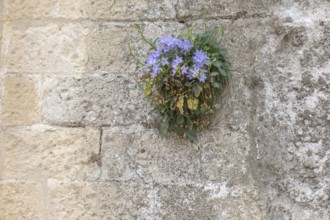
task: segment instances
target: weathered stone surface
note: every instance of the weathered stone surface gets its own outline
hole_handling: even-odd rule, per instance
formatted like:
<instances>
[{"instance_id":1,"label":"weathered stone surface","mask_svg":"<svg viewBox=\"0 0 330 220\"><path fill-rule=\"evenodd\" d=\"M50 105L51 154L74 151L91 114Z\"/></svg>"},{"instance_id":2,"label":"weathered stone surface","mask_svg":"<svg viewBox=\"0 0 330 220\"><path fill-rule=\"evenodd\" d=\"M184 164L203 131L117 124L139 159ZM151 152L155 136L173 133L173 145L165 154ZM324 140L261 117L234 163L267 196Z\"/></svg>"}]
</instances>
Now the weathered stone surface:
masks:
<instances>
[{"instance_id":1,"label":"weathered stone surface","mask_svg":"<svg viewBox=\"0 0 330 220\"><path fill-rule=\"evenodd\" d=\"M25 219L45 219L44 210L44 200L40 183L30 182L20 182L4 181L0 181L0 220Z\"/></svg>"},{"instance_id":2,"label":"weathered stone surface","mask_svg":"<svg viewBox=\"0 0 330 220\"><path fill-rule=\"evenodd\" d=\"M156 201L157 213L157 219L203 219L214 219L229 220L250 219L257 220L262 219L257 202L257 193L253 189L242 186L234 186L228 187L225 182L223 183L208 183L201 185L156 185L155 190L157 193Z\"/></svg>"},{"instance_id":3,"label":"weathered stone surface","mask_svg":"<svg viewBox=\"0 0 330 220\"><path fill-rule=\"evenodd\" d=\"M5 22L4 27L1 65L1 70L7 72L18 72L41 73L73 73L86 71L85 66L87 59L87 40L88 28L80 24L66 24L48 23L47 25L37 26L30 25L26 23L15 23Z\"/></svg>"},{"instance_id":4,"label":"weathered stone surface","mask_svg":"<svg viewBox=\"0 0 330 220\"><path fill-rule=\"evenodd\" d=\"M152 207L153 202L149 195L148 189L140 183L110 182L102 183L104 182L86 183L79 182L67 183L58 183L53 181L49 181L50 198L51 212L51 219L80 219L84 220L111 219L153 219L149 217L151 211L149 207Z\"/></svg>"},{"instance_id":5,"label":"weathered stone surface","mask_svg":"<svg viewBox=\"0 0 330 220\"><path fill-rule=\"evenodd\" d=\"M101 19L122 20L126 21L131 20L160 19L171 19L175 18L175 12L174 5L171 0L144 0L140 1L128 0L123 1L109 0L105 1L101 0L76 0L78 1L64 0L60 1L54 0L7 0L5 3L5 20L28 19L62 18L77 19L81 18L90 19Z\"/></svg>"},{"instance_id":6,"label":"weathered stone surface","mask_svg":"<svg viewBox=\"0 0 330 220\"><path fill-rule=\"evenodd\" d=\"M247 185L254 182L253 181L250 174L248 161L247 161L250 149L250 141L248 133L244 129L244 127L232 127L229 124L227 128L221 127L217 128L213 128L209 131L206 131L200 138L199 145L200 143L201 161L201 178L206 181L227 181L231 184L238 184L243 182Z\"/></svg>"},{"instance_id":7,"label":"weathered stone surface","mask_svg":"<svg viewBox=\"0 0 330 220\"><path fill-rule=\"evenodd\" d=\"M178 0L177 9L179 18L185 18L198 17L205 16L203 17L213 16L217 16L224 19L231 19L236 20L234 19L256 16L261 16L261 17L265 15L265 13L270 13L269 6L279 1L267 0L254 0L250 1L230 0L221 1L213 0L208 1L198 0Z\"/></svg>"},{"instance_id":8,"label":"weathered stone surface","mask_svg":"<svg viewBox=\"0 0 330 220\"><path fill-rule=\"evenodd\" d=\"M89 56L88 69L91 71L96 70L100 70L118 74L129 73L133 73L135 68L134 58L129 55L128 44L131 40L133 47L134 45L141 57L142 62L146 61L148 48L146 43L143 43L141 39L139 43L135 43L141 38L138 32L132 24L123 24L103 23L94 29L91 34L91 42L88 51ZM173 22L160 22L156 23L143 23L142 25L146 37L153 39L162 35L167 35L180 33L180 31L184 29L184 25Z\"/></svg>"},{"instance_id":9,"label":"weathered stone surface","mask_svg":"<svg viewBox=\"0 0 330 220\"><path fill-rule=\"evenodd\" d=\"M279 17L270 20L269 26L263 30L269 37L265 45L258 52L259 61L254 65L257 76L265 87L256 86L251 88L252 97L258 97L258 99L252 99L253 107L256 114L251 123L251 128L256 130L251 133L255 138L255 144L260 152L260 162L254 165L255 179L259 179L264 216L273 219L329 219L330 215L328 211L330 207L329 199L330 185L329 161L330 147L329 139L330 135L329 106L330 95L328 86L330 82L330 64L329 60L330 42L330 23L326 21L320 21L317 15L311 11L305 9L310 16L291 17L293 12L302 13L301 4L293 4L277 12ZM325 8L320 14L324 13L329 8Z\"/></svg>"},{"instance_id":10,"label":"weathered stone surface","mask_svg":"<svg viewBox=\"0 0 330 220\"><path fill-rule=\"evenodd\" d=\"M329 206L330 108L329 79L330 59L330 2L326 0L306 0L284 1L263 0L239 1L235 0L211 1L166 0L162 1L48 0L5 0L5 21L1 53L2 112L6 119L5 109L15 112L15 122L7 120L4 135L0 139L0 178L13 178L0 182L0 219L213 219L330 220ZM133 59L128 57L127 42L139 38L132 21L142 23L148 37L177 34L184 28L196 23L205 15L208 27L221 26L225 28L224 46L228 48L233 71L233 76L225 95L219 103L219 110L209 131L201 134L198 142L191 144L172 135L162 138L155 132L152 117L146 115L150 108L130 76L134 69ZM105 126L100 146L98 128L66 128L42 126L16 127L40 122L40 117L34 118L29 102L38 107L38 101L30 102L26 100L38 100L40 91L43 122L63 126ZM22 178L37 181L53 178L63 181L48 180L49 191L44 185L42 195L39 184L18 182ZM138 42L138 53L143 57L147 57L146 47ZM43 87L41 92L37 75L41 75ZM9 76L14 72L35 74ZM91 73L86 75L66 76L72 73ZM15 83L28 86L17 89ZM44 206L50 207L50 212L42 211ZM99 156L99 146L103 150ZM50 73L63 73L56 76Z\"/></svg>"},{"instance_id":11,"label":"weathered stone surface","mask_svg":"<svg viewBox=\"0 0 330 220\"><path fill-rule=\"evenodd\" d=\"M248 184L253 182L249 174L247 158L249 150L249 140L247 134L239 132L233 132L228 129L214 129L201 135L200 140L196 143L191 143L187 140L180 140L175 136L169 136L165 139L160 136L156 130L150 130L140 127L136 127L124 128L118 127L104 130L102 144L102 176L104 179L127 180L140 178L147 182L179 182L222 181L227 181L231 184L237 184L243 181Z\"/></svg>"},{"instance_id":12,"label":"weathered stone surface","mask_svg":"<svg viewBox=\"0 0 330 220\"><path fill-rule=\"evenodd\" d=\"M102 148L102 175L103 179L127 180L139 178L147 182L157 181L166 182L199 181L199 176L200 166L199 159L200 155L197 144L193 145L186 140L180 140L176 137L170 137L167 139L161 137L153 130L148 130L142 127L138 127L122 128L118 127L116 128L104 129L103 133Z\"/></svg>"},{"instance_id":13,"label":"weathered stone surface","mask_svg":"<svg viewBox=\"0 0 330 220\"><path fill-rule=\"evenodd\" d=\"M120 1L116 0L105 1L101 0L81 0L73 2L69 0L66 0L61 2L61 15L67 18L83 18L100 19L123 20L125 21L130 20L160 19L171 19L175 18L175 11L173 3L171 0L143 0L139 1L131 0Z\"/></svg>"},{"instance_id":14,"label":"weathered stone surface","mask_svg":"<svg viewBox=\"0 0 330 220\"><path fill-rule=\"evenodd\" d=\"M48 123L60 125L125 125L135 123L146 123L151 120L148 113L151 109L147 102L143 97L143 93L139 91L134 80L126 75L104 74L100 71L88 76L77 76L73 77L69 76L50 77L46 77L43 90L43 117Z\"/></svg>"},{"instance_id":15,"label":"weathered stone surface","mask_svg":"<svg viewBox=\"0 0 330 220\"><path fill-rule=\"evenodd\" d=\"M29 18L33 19L37 18L56 17L60 16L59 15L59 5L60 1L54 0L4 0L4 19L7 20L24 19Z\"/></svg>"},{"instance_id":16,"label":"weathered stone surface","mask_svg":"<svg viewBox=\"0 0 330 220\"><path fill-rule=\"evenodd\" d=\"M6 129L4 136L4 168L2 175L3 179L9 178L16 179L34 179L43 178L66 179L80 179L93 180L97 178L99 174L99 165L97 160L99 151L99 142L100 134L99 130L92 128L64 128L52 127L41 125L36 125L29 127L16 128Z\"/></svg>"},{"instance_id":17,"label":"weathered stone surface","mask_svg":"<svg viewBox=\"0 0 330 220\"><path fill-rule=\"evenodd\" d=\"M40 88L40 77L29 75L5 75L2 83L3 89L2 87L1 112L1 117L2 125L28 125L39 122L41 121L40 112L39 96L38 92Z\"/></svg>"}]
</instances>

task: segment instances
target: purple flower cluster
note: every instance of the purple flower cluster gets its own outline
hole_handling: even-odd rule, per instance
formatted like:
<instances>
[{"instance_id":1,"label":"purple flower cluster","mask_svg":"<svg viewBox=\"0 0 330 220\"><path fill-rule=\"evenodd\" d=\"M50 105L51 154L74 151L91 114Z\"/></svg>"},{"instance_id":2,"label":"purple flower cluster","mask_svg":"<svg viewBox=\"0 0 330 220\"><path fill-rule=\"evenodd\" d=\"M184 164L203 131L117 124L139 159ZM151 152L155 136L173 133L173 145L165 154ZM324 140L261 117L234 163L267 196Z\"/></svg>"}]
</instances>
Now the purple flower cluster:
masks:
<instances>
[{"instance_id":1,"label":"purple flower cluster","mask_svg":"<svg viewBox=\"0 0 330 220\"><path fill-rule=\"evenodd\" d=\"M148 58L146 62L147 67L150 68L150 74L152 78L155 78L161 70L170 70L167 68L172 68L172 74L173 76L178 73L185 75L189 80L198 79L202 83L206 82L207 76L206 77L207 68L206 63L209 58L202 50L193 51L193 44L188 40L182 40L169 36L161 36L158 42L158 49L151 54Z\"/></svg>"},{"instance_id":2,"label":"purple flower cluster","mask_svg":"<svg viewBox=\"0 0 330 220\"><path fill-rule=\"evenodd\" d=\"M161 36L158 43L159 47L160 48L165 52L167 52L171 50L176 50L180 49L184 52L187 52L193 48L193 44L188 40L180 40L170 36Z\"/></svg>"}]
</instances>

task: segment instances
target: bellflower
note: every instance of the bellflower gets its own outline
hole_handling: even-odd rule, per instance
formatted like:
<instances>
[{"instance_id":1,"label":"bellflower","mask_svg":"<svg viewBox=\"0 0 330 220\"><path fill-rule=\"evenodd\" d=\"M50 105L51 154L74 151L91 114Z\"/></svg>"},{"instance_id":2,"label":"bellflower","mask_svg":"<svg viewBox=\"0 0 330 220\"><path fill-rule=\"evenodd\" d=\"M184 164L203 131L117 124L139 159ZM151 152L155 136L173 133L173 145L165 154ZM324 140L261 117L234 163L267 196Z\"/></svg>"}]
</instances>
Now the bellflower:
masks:
<instances>
[{"instance_id":1,"label":"bellflower","mask_svg":"<svg viewBox=\"0 0 330 220\"><path fill-rule=\"evenodd\" d=\"M200 70L199 67L195 67L192 69L190 69L187 76L189 80L190 80L197 77L199 73Z\"/></svg>"},{"instance_id":2,"label":"bellflower","mask_svg":"<svg viewBox=\"0 0 330 220\"><path fill-rule=\"evenodd\" d=\"M203 72L198 79L201 83L205 83L205 82L207 78L207 77L205 73L206 72Z\"/></svg>"},{"instance_id":3,"label":"bellflower","mask_svg":"<svg viewBox=\"0 0 330 220\"><path fill-rule=\"evenodd\" d=\"M207 55L202 51L201 50L197 50L194 54L193 58L193 62L199 67L201 67L205 65L207 60L209 59Z\"/></svg>"},{"instance_id":4,"label":"bellflower","mask_svg":"<svg viewBox=\"0 0 330 220\"><path fill-rule=\"evenodd\" d=\"M178 40L175 38L171 36L162 36L161 38L160 36L159 43L159 47L165 51L166 52L168 52L170 50L174 50L176 47L178 43Z\"/></svg>"},{"instance_id":5,"label":"bellflower","mask_svg":"<svg viewBox=\"0 0 330 220\"><path fill-rule=\"evenodd\" d=\"M172 67L173 69L177 68L179 64L183 61L182 57L176 56L176 57L172 62Z\"/></svg>"},{"instance_id":6,"label":"bellflower","mask_svg":"<svg viewBox=\"0 0 330 220\"><path fill-rule=\"evenodd\" d=\"M183 65L181 69L182 74L187 75L188 74L188 70L189 68L185 65Z\"/></svg>"},{"instance_id":7,"label":"bellflower","mask_svg":"<svg viewBox=\"0 0 330 220\"><path fill-rule=\"evenodd\" d=\"M155 78L157 75L160 69L159 64L154 64L152 68L152 72L150 74L152 78Z\"/></svg>"},{"instance_id":8,"label":"bellflower","mask_svg":"<svg viewBox=\"0 0 330 220\"><path fill-rule=\"evenodd\" d=\"M166 66L164 65L168 64L168 58L166 57L165 56L162 60L161 64L163 65L161 66Z\"/></svg>"},{"instance_id":9,"label":"bellflower","mask_svg":"<svg viewBox=\"0 0 330 220\"><path fill-rule=\"evenodd\" d=\"M176 57L172 62L172 66L173 70L172 71L172 75L174 76L176 72L176 69L183 60L182 61L182 57L176 56Z\"/></svg>"},{"instance_id":10,"label":"bellflower","mask_svg":"<svg viewBox=\"0 0 330 220\"><path fill-rule=\"evenodd\" d=\"M149 56L146 62L147 66L151 66L157 63L162 53L162 51L161 50L157 50Z\"/></svg>"},{"instance_id":11,"label":"bellflower","mask_svg":"<svg viewBox=\"0 0 330 220\"><path fill-rule=\"evenodd\" d=\"M158 125L159 131L163 134L172 131L183 137L188 138L192 141L197 141L197 131L208 128L211 121L210 116L214 113L215 107L216 96L219 96L225 87L229 76L229 69L230 65L225 56L224 49L213 42L218 42L221 30L216 28L211 30L207 30L203 33L195 35L191 29L177 38L170 36L161 36L155 44L153 40L149 40L144 37L142 30L138 27L143 40L149 45L152 52L147 59L145 64L141 63L136 57L139 53L135 53L131 52L137 62L137 68L135 76L138 79L140 72L145 72L140 78L144 86L144 95L150 98L150 100L155 106L155 110L162 117ZM221 69L219 69L218 61L222 64ZM211 57L213 62L208 62L210 59Z\"/></svg>"},{"instance_id":12,"label":"bellflower","mask_svg":"<svg viewBox=\"0 0 330 220\"><path fill-rule=\"evenodd\" d=\"M184 51L184 52L188 52L189 51L193 48L193 44L188 40L183 40L178 43L178 47Z\"/></svg>"}]
</instances>

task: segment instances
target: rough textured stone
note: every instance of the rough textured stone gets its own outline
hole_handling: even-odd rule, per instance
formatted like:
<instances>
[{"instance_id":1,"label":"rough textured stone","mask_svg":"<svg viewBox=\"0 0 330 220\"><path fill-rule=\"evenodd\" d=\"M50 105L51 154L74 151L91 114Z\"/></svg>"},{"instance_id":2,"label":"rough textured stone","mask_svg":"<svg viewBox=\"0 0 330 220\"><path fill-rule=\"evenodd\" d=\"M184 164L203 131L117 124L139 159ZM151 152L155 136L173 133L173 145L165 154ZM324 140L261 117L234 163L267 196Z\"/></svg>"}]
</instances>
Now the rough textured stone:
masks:
<instances>
[{"instance_id":1,"label":"rough textured stone","mask_svg":"<svg viewBox=\"0 0 330 220\"><path fill-rule=\"evenodd\" d=\"M140 127L132 127L127 129L119 127L104 130L102 144L102 176L104 179L127 180L140 178L147 182L157 181L158 182L199 182L204 180L209 181L227 181L231 184L236 184L243 181L247 184L253 182L247 170L248 164L245 157L249 154L249 141L247 135L239 132L233 132L228 129L215 129L208 132L208 135L202 134L198 143L190 143L186 140L180 140L174 136L168 136L166 139L161 137L157 132Z\"/></svg>"},{"instance_id":2,"label":"rough textured stone","mask_svg":"<svg viewBox=\"0 0 330 220\"><path fill-rule=\"evenodd\" d=\"M37 18L54 17L58 17L59 15L59 5L60 1L54 0L4 0L4 19L6 20L25 19L29 18L33 19Z\"/></svg>"},{"instance_id":3,"label":"rough textured stone","mask_svg":"<svg viewBox=\"0 0 330 220\"><path fill-rule=\"evenodd\" d=\"M224 220L235 219L250 219L257 220L262 219L261 214L258 208L257 199L257 192L249 188L245 188L244 186L233 186L229 187L224 183L208 183L201 185L156 185L154 191L158 192L156 197L157 217L156 219L197 219L205 220L210 219L219 219Z\"/></svg>"},{"instance_id":4,"label":"rough textured stone","mask_svg":"<svg viewBox=\"0 0 330 220\"><path fill-rule=\"evenodd\" d=\"M166 19L175 18L175 10L171 0L143 0L139 1L131 0L120 1L116 0L105 1L101 0L81 0L73 2L69 0L66 0L61 2L61 13L64 17L71 18L83 18L100 19L123 20L134 20L157 19Z\"/></svg>"},{"instance_id":5,"label":"rough textured stone","mask_svg":"<svg viewBox=\"0 0 330 220\"><path fill-rule=\"evenodd\" d=\"M147 217L149 216L148 209L152 204L152 199L148 198L148 189L141 184L137 183L114 182L84 183L80 182L66 183L60 183L49 180L50 202L52 208L51 213L51 219L80 219L84 220L103 219L153 219Z\"/></svg>"},{"instance_id":6,"label":"rough textured stone","mask_svg":"<svg viewBox=\"0 0 330 220\"><path fill-rule=\"evenodd\" d=\"M131 40L133 45L141 56L142 63L146 60L148 47L147 44L142 42L142 40L138 43L134 43L141 37L132 24L124 24L104 23L98 26L91 32L91 43L88 50L89 58L88 67L89 71L98 70L106 71L110 73L117 73L121 74L126 73L133 73L135 65L133 58L129 54L128 44ZM142 23L141 26L144 30L145 36L152 39L164 35L176 34L184 29L184 25L173 22L158 22L156 23Z\"/></svg>"},{"instance_id":7,"label":"rough textured stone","mask_svg":"<svg viewBox=\"0 0 330 220\"><path fill-rule=\"evenodd\" d=\"M330 134L329 107L330 94L328 87L330 82L329 73L330 65L329 58L330 40L329 36L330 25L329 21L320 21L318 16L312 10L317 5L309 6L311 11L301 8L304 4L300 2L295 4L289 4L287 8L279 10L276 18L269 21L269 25L264 31L269 37L265 45L258 50L259 61L255 65L255 71L264 86L251 87L253 108L256 113L251 122L251 135L255 137L255 143L260 153L260 162L252 166L255 167L254 178L259 180L262 201L261 206L265 215L272 219L329 219L330 215L328 211L330 207L329 199L330 185L329 161L330 147L329 138ZM319 14L325 13L330 7L325 7ZM291 12L305 13L298 17Z\"/></svg>"},{"instance_id":8,"label":"rough textured stone","mask_svg":"<svg viewBox=\"0 0 330 220\"><path fill-rule=\"evenodd\" d=\"M162 182L168 182L199 181L199 168L200 170L198 146L190 144L187 140L179 140L174 137L168 139L162 138L152 130L148 130L141 127L119 128L104 129L103 133L102 150L102 177L105 179L126 180L140 178L147 182L157 181Z\"/></svg>"},{"instance_id":9,"label":"rough textured stone","mask_svg":"<svg viewBox=\"0 0 330 220\"><path fill-rule=\"evenodd\" d=\"M34 26L24 22L16 23L5 22L4 27L5 31L3 35L2 57L1 64L1 70L8 72L50 73L73 73L86 71L85 66L87 59L87 54L86 43L88 31L89 29L80 24L65 24L49 23L45 25L38 26Z\"/></svg>"},{"instance_id":10,"label":"rough textured stone","mask_svg":"<svg viewBox=\"0 0 330 220\"><path fill-rule=\"evenodd\" d=\"M201 156L201 178L206 181L228 181L229 184L238 184L243 182L247 185L254 183L250 176L249 165L247 159L250 149L250 141L248 133L242 128L234 128L229 126L226 128L222 127L214 128L202 135L199 140Z\"/></svg>"},{"instance_id":11,"label":"rough textured stone","mask_svg":"<svg viewBox=\"0 0 330 220\"><path fill-rule=\"evenodd\" d=\"M5 9L5 21L1 51L1 87L2 112L6 117L3 106L10 104L10 111L19 113L13 124L5 124L5 134L0 139L0 176L10 180L1 180L0 187L5 186L1 192L0 218L21 219L212 219L330 220L330 175L329 171L330 103L329 85L330 53L330 0L258 0L244 1L232 0L214 1L166 0L162 1L50 0L5 0L3 8L0 0L0 10ZM200 24L204 16L208 27L221 26L226 30L223 44L229 51L233 74L225 96L218 102L219 110L212 122L211 130L201 134L199 141L193 144L170 135L165 138L158 137L152 117L146 115L150 108L130 76L134 69L133 59L128 56L127 43L139 38L137 31L133 29L133 21L142 24L148 38L164 35L177 34L186 27ZM40 91L43 123L61 126L96 126L97 128L67 128L43 126L18 127L15 125L29 125L41 121L20 116L31 110L27 100L36 100ZM31 196L41 197L40 184L19 182L23 178L44 183L48 178L48 188L42 183L43 201ZM147 57L147 47L140 41L136 46L139 56ZM15 86L17 76L19 85L27 85L20 93ZM31 73L24 77L12 75L13 71L20 74ZM11 188L19 188L16 193L9 194ZM6 87L8 81L16 88ZM39 87L40 77L43 87ZM26 104L26 110L20 110Z\"/></svg>"},{"instance_id":12,"label":"rough textured stone","mask_svg":"<svg viewBox=\"0 0 330 220\"><path fill-rule=\"evenodd\" d=\"M41 186L39 183L31 182L24 182L0 181L0 219L4 220L21 219L45 219L44 210L44 200Z\"/></svg>"},{"instance_id":13,"label":"rough textured stone","mask_svg":"<svg viewBox=\"0 0 330 220\"><path fill-rule=\"evenodd\" d=\"M5 0L5 20L28 19L62 18L77 19L81 18L90 19L101 19L122 20L126 21L131 20L160 19L171 19L175 18L175 10L171 0L156 0L158 1L146 0L139 1L129 0L122 1L114 0L76 0L78 1L64 0L60 1L54 0Z\"/></svg>"},{"instance_id":14,"label":"rough textured stone","mask_svg":"<svg viewBox=\"0 0 330 220\"><path fill-rule=\"evenodd\" d=\"M23 178L27 179L44 178L67 179L84 179L93 180L97 178L99 174L99 165L96 159L99 152L99 139L100 135L99 130L92 128L61 128L39 125L35 125L30 127L14 128L6 130L4 135L5 139L4 144L4 169L2 175L4 179L8 178L17 179Z\"/></svg>"},{"instance_id":15,"label":"rough textured stone","mask_svg":"<svg viewBox=\"0 0 330 220\"><path fill-rule=\"evenodd\" d=\"M125 125L135 123L147 123L150 118L147 114L151 109L147 103L143 98L143 94L138 89L133 79L124 75L104 74L99 71L90 76L62 77L46 77L43 92L43 114L45 121L53 124L62 125Z\"/></svg>"},{"instance_id":16,"label":"rough textured stone","mask_svg":"<svg viewBox=\"0 0 330 220\"><path fill-rule=\"evenodd\" d=\"M2 81L3 91L1 102L1 117L2 125L29 125L41 121L40 112L39 95L40 81L40 77L29 75L30 76L22 75L18 75L6 75Z\"/></svg>"},{"instance_id":17,"label":"rough textured stone","mask_svg":"<svg viewBox=\"0 0 330 220\"><path fill-rule=\"evenodd\" d=\"M230 0L221 1L213 0L208 1L198 0L178 0L177 9L179 18L189 18L193 17L202 16L206 17L211 16L217 16L221 18L227 19L231 19L235 20L239 18L252 17L259 17L265 16L265 13L269 13L269 6L273 3L279 1L269 0L254 0L250 1Z\"/></svg>"}]
</instances>

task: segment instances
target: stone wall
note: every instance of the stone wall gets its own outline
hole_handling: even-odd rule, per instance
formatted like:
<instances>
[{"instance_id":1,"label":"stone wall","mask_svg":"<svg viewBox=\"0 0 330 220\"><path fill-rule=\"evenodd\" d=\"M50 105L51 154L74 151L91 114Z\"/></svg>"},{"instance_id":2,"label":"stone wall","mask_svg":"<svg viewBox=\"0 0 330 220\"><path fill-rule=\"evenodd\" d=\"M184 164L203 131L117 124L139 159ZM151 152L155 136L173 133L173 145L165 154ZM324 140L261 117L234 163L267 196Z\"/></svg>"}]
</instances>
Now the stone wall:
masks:
<instances>
[{"instance_id":1,"label":"stone wall","mask_svg":"<svg viewBox=\"0 0 330 220\"><path fill-rule=\"evenodd\" d=\"M0 59L1 100L0 161L0 220L27 219L153 219L239 220L243 219L288 220L328 220L330 216L330 11L330 0L158 0L60 0L0 0ZM210 130L202 133L198 142L192 143L170 135L165 138L159 136L154 126L154 117L147 114L151 107L137 88L131 75L135 65L128 55L127 42L137 39L138 35L132 26L136 23L141 24L150 38L164 34L176 34L188 27L200 25L203 17L209 27L220 26L225 29L224 46L228 49L233 68L233 75Z\"/></svg>"}]
</instances>

